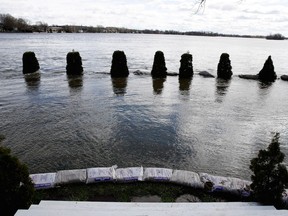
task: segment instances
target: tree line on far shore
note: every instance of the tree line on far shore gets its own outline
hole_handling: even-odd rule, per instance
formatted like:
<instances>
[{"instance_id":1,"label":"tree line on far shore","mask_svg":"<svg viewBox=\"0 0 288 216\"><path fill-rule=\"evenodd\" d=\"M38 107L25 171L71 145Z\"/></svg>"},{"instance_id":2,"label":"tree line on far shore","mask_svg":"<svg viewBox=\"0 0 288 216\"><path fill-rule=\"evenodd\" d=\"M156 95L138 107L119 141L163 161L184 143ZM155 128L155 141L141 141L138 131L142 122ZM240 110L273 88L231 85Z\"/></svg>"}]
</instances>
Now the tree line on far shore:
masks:
<instances>
[{"instance_id":1,"label":"tree line on far shore","mask_svg":"<svg viewBox=\"0 0 288 216\"><path fill-rule=\"evenodd\" d=\"M217 36L226 37L232 37L255 38L265 38L265 36L257 35L249 35L227 34L218 33L207 31L189 31L183 32L172 30L160 30L146 29L142 30L125 28L121 27L106 27L99 25L95 26L97 27L91 26L67 25L54 25L50 26L45 22L39 21L33 24L28 20L24 18L16 18L9 14L0 14L0 32L4 32L8 33L12 32L29 33L36 32L59 33L127 33L150 34L160 34L181 35L204 36L210 36L219 37ZM268 39L279 39L279 34L281 39L287 39L279 33L274 35L278 36L274 38L272 34L266 37Z\"/></svg>"}]
</instances>

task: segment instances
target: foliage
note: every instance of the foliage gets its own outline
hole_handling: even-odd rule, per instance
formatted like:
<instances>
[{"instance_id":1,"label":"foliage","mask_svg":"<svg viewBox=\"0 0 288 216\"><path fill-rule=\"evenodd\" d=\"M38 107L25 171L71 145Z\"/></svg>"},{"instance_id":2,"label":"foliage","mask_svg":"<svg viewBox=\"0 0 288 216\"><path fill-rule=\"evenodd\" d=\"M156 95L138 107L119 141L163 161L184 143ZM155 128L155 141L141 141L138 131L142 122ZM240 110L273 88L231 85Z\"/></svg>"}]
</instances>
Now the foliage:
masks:
<instances>
[{"instance_id":1,"label":"foliage","mask_svg":"<svg viewBox=\"0 0 288 216\"><path fill-rule=\"evenodd\" d=\"M20 208L28 208L32 202L34 187L29 176L28 170L26 166L20 163L20 161L15 157L10 155L10 149L0 146L0 210L1 215L12 215Z\"/></svg>"},{"instance_id":2,"label":"foliage","mask_svg":"<svg viewBox=\"0 0 288 216\"><path fill-rule=\"evenodd\" d=\"M273 204L277 205L281 203L282 194L286 186L288 186L288 173L286 167L282 163L284 159L284 154L280 150L279 137L279 133L277 133L272 140L272 141L267 150L260 150L257 157L251 160L250 168L253 172L253 175L251 176L252 182L251 187L254 192L256 199L265 204Z\"/></svg>"},{"instance_id":3,"label":"foliage","mask_svg":"<svg viewBox=\"0 0 288 216\"><path fill-rule=\"evenodd\" d=\"M241 199L237 197L229 197L222 194L214 194L208 193L200 189L196 189L180 185L176 185L171 183L153 182L132 182L130 183L112 183L84 184L64 185L60 187L55 188L46 190L39 190L35 191L34 203L38 203L42 200L58 200L81 201L103 201L126 202L130 202L133 197L153 196L155 195L160 197L163 202L175 202L176 198L184 194L190 194L194 196L199 198L202 202L214 202L230 200L231 201L240 201Z\"/></svg>"}]
</instances>

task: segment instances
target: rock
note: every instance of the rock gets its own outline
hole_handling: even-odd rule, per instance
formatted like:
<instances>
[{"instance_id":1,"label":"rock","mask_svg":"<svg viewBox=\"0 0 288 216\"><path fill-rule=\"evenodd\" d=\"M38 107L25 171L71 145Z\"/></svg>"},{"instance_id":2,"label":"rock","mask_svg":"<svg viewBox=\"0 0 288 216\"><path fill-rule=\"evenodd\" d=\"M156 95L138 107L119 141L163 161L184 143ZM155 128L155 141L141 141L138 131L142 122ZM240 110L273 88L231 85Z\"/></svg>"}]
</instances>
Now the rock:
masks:
<instances>
[{"instance_id":1,"label":"rock","mask_svg":"<svg viewBox=\"0 0 288 216\"><path fill-rule=\"evenodd\" d=\"M152 75L148 72L144 72L139 70L137 70L132 73L135 75L141 75L139 76L144 75Z\"/></svg>"},{"instance_id":2,"label":"rock","mask_svg":"<svg viewBox=\"0 0 288 216\"><path fill-rule=\"evenodd\" d=\"M282 80L287 81L288 81L288 75L282 75L281 78Z\"/></svg>"},{"instance_id":3,"label":"rock","mask_svg":"<svg viewBox=\"0 0 288 216\"><path fill-rule=\"evenodd\" d=\"M40 69L39 64L34 52L25 52L23 55L22 59L23 67L23 74L33 73L39 70Z\"/></svg>"},{"instance_id":4,"label":"rock","mask_svg":"<svg viewBox=\"0 0 288 216\"><path fill-rule=\"evenodd\" d=\"M226 79L230 79L233 73L232 72L232 68L231 63L229 58L229 54L225 53L222 53L220 59L220 60L218 64L217 73L217 77L219 78Z\"/></svg>"},{"instance_id":5,"label":"rock","mask_svg":"<svg viewBox=\"0 0 288 216\"><path fill-rule=\"evenodd\" d=\"M258 76L259 76L259 80L268 82L272 82L276 80L277 76L274 70L274 67L273 62L271 58L271 56L270 55L264 64L263 68L262 69L259 73Z\"/></svg>"},{"instance_id":6,"label":"rock","mask_svg":"<svg viewBox=\"0 0 288 216\"><path fill-rule=\"evenodd\" d=\"M206 71L202 71L198 73L200 74L199 75L204 77L205 78L215 78L215 76L210 73Z\"/></svg>"},{"instance_id":7,"label":"rock","mask_svg":"<svg viewBox=\"0 0 288 216\"><path fill-rule=\"evenodd\" d=\"M175 203L176 202L182 202L180 203L185 202L201 202L201 200L199 198L189 194L185 194L180 196L176 199Z\"/></svg>"},{"instance_id":8,"label":"rock","mask_svg":"<svg viewBox=\"0 0 288 216\"><path fill-rule=\"evenodd\" d=\"M167 76L178 76L180 74L173 72L167 72Z\"/></svg>"},{"instance_id":9,"label":"rock","mask_svg":"<svg viewBox=\"0 0 288 216\"><path fill-rule=\"evenodd\" d=\"M128 69L126 56L124 52L125 51L121 51L117 50L118 51L114 51L112 58L112 64L110 72L112 78L113 77L128 77L129 75L129 71Z\"/></svg>"},{"instance_id":10,"label":"rock","mask_svg":"<svg viewBox=\"0 0 288 216\"><path fill-rule=\"evenodd\" d=\"M186 53L181 56L179 72L179 78L189 78L193 77L193 67L192 63L193 59L192 55L188 53Z\"/></svg>"},{"instance_id":11,"label":"rock","mask_svg":"<svg viewBox=\"0 0 288 216\"><path fill-rule=\"evenodd\" d=\"M67 75L82 75L83 71L82 63L82 59L79 52L76 52L72 51L67 54L66 59L67 63L66 70Z\"/></svg>"},{"instance_id":12,"label":"rock","mask_svg":"<svg viewBox=\"0 0 288 216\"><path fill-rule=\"evenodd\" d=\"M165 78L167 75L167 70L165 60L164 53L161 51L157 51L154 56L154 60L152 69L151 74L153 78Z\"/></svg>"},{"instance_id":13,"label":"rock","mask_svg":"<svg viewBox=\"0 0 288 216\"><path fill-rule=\"evenodd\" d=\"M259 76L257 75L239 75L239 78L245 79L258 80L259 78Z\"/></svg>"}]
</instances>

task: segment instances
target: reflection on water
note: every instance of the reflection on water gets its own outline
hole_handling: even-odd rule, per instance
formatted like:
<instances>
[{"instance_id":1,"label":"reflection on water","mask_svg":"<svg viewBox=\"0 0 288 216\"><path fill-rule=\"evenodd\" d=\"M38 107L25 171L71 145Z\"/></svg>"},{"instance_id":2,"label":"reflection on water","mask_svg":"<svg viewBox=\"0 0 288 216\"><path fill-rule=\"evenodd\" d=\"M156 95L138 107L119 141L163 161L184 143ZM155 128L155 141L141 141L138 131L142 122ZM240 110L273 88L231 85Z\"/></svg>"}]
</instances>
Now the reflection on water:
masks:
<instances>
[{"instance_id":1,"label":"reflection on water","mask_svg":"<svg viewBox=\"0 0 288 216\"><path fill-rule=\"evenodd\" d=\"M215 86L216 84L216 102L221 103L223 102L224 98L228 91L228 89L231 83L231 80L221 79L222 78L217 78L216 81Z\"/></svg>"},{"instance_id":2,"label":"reflection on water","mask_svg":"<svg viewBox=\"0 0 288 216\"><path fill-rule=\"evenodd\" d=\"M155 78L151 79L153 80L153 86L154 94L159 95L157 94L162 94L162 92L164 88L164 83L166 80L166 78Z\"/></svg>"},{"instance_id":3,"label":"reflection on water","mask_svg":"<svg viewBox=\"0 0 288 216\"><path fill-rule=\"evenodd\" d=\"M179 79L179 91L180 91L182 95L189 95L190 88L192 79Z\"/></svg>"},{"instance_id":4,"label":"reflection on water","mask_svg":"<svg viewBox=\"0 0 288 216\"><path fill-rule=\"evenodd\" d=\"M258 81L258 85L259 89L267 89L267 90L272 86L273 82L266 82Z\"/></svg>"},{"instance_id":5,"label":"reflection on water","mask_svg":"<svg viewBox=\"0 0 288 216\"><path fill-rule=\"evenodd\" d=\"M70 88L76 88L74 89L82 88L83 84L83 75L67 75L68 84Z\"/></svg>"},{"instance_id":6,"label":"reflection on water","mask_svg":"<svg viewBox=\"0 0 288 216\"><path fill-rule=\"evenodd\" d=\"M38 88L40 84L40 80L41 76L39 72L35 72L37 73L25 74L24 77L25 81L28 88L34 89L38 89Z\"/></svg>"},{"instance_id":7,"label":"reflection on water","mask_svg":"<svg viewBox=\"0 0 288 216\"><path fill-rule=\"evenodd\" d=\"M119 96L122 96L126 94L127 92L126 90L127 86L128 78L124 77L126 78L111 78L114 95L115 94Z\"/></svg>"}]
</instances>

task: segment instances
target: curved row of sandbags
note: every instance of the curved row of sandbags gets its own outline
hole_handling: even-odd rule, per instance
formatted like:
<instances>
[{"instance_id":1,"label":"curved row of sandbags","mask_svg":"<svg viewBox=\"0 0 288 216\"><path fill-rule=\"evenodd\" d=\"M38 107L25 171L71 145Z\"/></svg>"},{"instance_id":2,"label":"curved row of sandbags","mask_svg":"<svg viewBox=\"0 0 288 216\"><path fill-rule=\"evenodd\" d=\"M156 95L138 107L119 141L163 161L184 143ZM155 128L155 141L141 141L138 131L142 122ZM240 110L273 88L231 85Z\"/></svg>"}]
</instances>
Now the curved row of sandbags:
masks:
<instances>
[{"instance_id":1,"label":"curved row of sandbags","mask_svg":"<svg viewBox=\"0 0 288 216\"><path fill-rule=\"evenodd\" d=\"M211 192L225 192L234 194L243 197L249 197L251 192L250 186L251 182L237 178L217 176L205 173L198 173L190 171L169 169L165 168L146 168L140 167L118 168L115 166L110 167L101 167L82 169L68 170L64 170L53 173L49 173L31 174L30 176L34 184L36 189L41 189L52 188L61 185L77 183L90 184L101 182L127 182L144 181L165 182L169 182L200 189L204 189ZM283 201L288 204L288 188L283 194Z\"/></svg>"}]
</instances>

